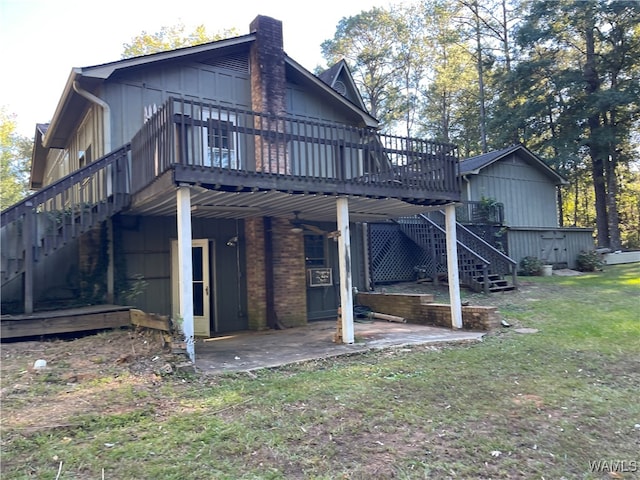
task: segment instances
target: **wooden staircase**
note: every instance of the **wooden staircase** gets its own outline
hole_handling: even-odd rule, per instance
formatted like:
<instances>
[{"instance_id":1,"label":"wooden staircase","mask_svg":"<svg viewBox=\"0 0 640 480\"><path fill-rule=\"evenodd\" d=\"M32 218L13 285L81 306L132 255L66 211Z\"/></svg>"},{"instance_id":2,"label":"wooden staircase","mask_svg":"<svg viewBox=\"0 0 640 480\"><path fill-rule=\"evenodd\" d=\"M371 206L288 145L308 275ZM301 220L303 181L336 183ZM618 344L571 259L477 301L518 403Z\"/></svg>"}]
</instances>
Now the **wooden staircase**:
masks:
<instances>
[{"instance_id":1,"label":"wooden staircase","mask_svg":"<svg viewBox=\"0 0 640 480\"><path fill-rule=\"evenodd\" d=\"M51 184L0 213L0 281L3 286L22 277L25 313L33 312L33 278L35 265L74 240L93 229L128 205L129 197L130 145L127 145Z\"/></svg>"},{"instance_id":2,"label":"wooden staircase","mask_svg":"<svg viewBox=\"0 0 640 480\"><path fill-rule=\"evenodd\" d=\"M459 273L461 284L474 291L487 293L508 291L517 288L517 262L502 253L460 224L456 223L458 262ZM412 217L404 217L397 220L402 232L434 259L429 271L425 272L427 276L444 283L448 280L447 267L446 233L444 227L444 212L431 212L434 218L424 215L419 215Z\"/></svg>"}]
</instances>

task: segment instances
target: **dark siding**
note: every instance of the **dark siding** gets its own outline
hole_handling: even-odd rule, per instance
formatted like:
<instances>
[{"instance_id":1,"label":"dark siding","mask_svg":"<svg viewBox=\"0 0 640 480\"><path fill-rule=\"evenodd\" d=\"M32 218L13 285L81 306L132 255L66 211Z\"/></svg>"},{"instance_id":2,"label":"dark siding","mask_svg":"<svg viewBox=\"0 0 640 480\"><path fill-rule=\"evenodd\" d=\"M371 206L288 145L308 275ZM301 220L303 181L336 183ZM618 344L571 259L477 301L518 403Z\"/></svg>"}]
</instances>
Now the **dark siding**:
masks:
<instances>
[{"instance_id":1,"label":"dark siding","mask_svg":"<svg viewBox=\"0 0 640 480\"><path fill-rule=\"evenodd\" d=\"M470 176L471 184L471 196L470 200L479 201L482 197L494 199L504 204L505 221L508 226L517 227L558 227L557 210L556 187L546 174L513 155L480 170L480 174ZM462 185L466 197L466 184Z\"/></svg>"},{"instance_id":2,"label":"dark siding","mask_svg":"<svg viewBox=\"0 0 640 480\"><path fill-rule=\"evenodd\" d=\"M142 275L147 283L147 289L133 302L136 307L148 312L166 315L171 315L172 290L171 285L171 240L177 238L176 217L137 217L119 216L115 222L117 264L126 269L126 277L131 280L136 275ZM242 232L242 225L232 220L214 220L193 218L192 223L193 239L209 239L215 248L210 250L211 287L213 292L211 310L212 319L218 319L211 327L217 326L217 331L224 332L246 329L246 289L238 269L244 270L244 255L242 241L235 248L225 245L229 238L236 235L237 229Z\"/></svg>"},{"instance_id":3,"label":"dark siding","mask_svg":"<svg viewBox=\"0 0 640 480\"><path fill-rule=\"evenodd\" d=\"M155 105L159 107L171 96L188 98L211 102L218 102L247 108L250 104L250 93L248 69L243 73L242 69L228 70L202 63L193 62L186 65L156 66L118 76L105 85L103 94L105 100L111 106L112 126L112 145L116 147L127 143L140 128L144 121L144 108Z\"/></svg>"}]
</instances>

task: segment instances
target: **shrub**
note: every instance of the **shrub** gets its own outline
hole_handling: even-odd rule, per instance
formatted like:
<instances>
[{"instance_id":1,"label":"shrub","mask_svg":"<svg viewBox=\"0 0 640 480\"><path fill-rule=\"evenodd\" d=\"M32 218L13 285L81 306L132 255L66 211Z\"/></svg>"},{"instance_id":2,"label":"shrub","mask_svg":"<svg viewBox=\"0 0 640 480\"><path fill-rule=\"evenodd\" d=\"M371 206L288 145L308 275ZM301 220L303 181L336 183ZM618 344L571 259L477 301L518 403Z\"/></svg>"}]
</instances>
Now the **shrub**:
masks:
<instances>
[{"instance_id":1,"label":"shrub","mask_svg":"<svg viewBox=\"0 0 640 480\"><path fill-rule=\"evenodd\" d=\"M543 262L535 256L527 256L522 258L520 262L521 274L527 276L536 276L541 275L543 266Z\"/></svg>"},{"instance_id":2,"label":"shrub","mask_svg":"<svg viewBox=\"0 0 640 480\"><path fill-rule=\"evenodd\" d=\"M593 250L591 251L581 251L577 256L577 270L584 272L592 272L597 270L601 270L603 266L603 262L600 254Z\"/></svg>"}]
</instances>

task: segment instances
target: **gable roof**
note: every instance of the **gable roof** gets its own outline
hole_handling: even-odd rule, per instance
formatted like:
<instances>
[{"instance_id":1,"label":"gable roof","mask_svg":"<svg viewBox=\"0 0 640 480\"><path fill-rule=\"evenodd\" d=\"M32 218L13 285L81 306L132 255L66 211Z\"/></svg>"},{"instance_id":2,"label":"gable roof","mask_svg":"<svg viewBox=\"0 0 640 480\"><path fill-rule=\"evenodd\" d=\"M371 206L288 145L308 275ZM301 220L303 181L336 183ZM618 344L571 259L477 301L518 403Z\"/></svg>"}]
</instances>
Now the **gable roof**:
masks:
<instances>
[{"instance_id":1,"label":"gable roof","mask_svg":"<svg viewBox=\"0 0 640 480\"><path fill-rule=\"evenodd\" d=\"M356 85L350 70L345 60L341 58L341 60L328 69L318 75L318 78L327 84L342 95L353 99L360 109L366 110L365 104L359 91ZM340 88L344 88L345 92L340 92Z\"/></svg>"},{"instance_id":2,"label":"gable roof","mask_svg":"<svg viewBox=\"0 0 640 480\"><path fill-rule=\"evenodd\" d=\"M71 125L65 125L63 120L67 111L76 111L82 108L87 104L88 100L78 93L74 85L82 84L85 89L90 90L119 72L129 69L138 68L153 64L157 65L166 62L195 58L212 54L221 55L248 50L250 46L256 39L256 33L249 34L197 45L119 60L102 64L72 69L56 108L47 133L43 138L43 147L48 148L65 148L66 136L70 133ZM359 104L353 102L338 93L321 80L285 54L285 62L292 72L307 81L308 86L330 94L332 98L341 103L355 115L360 118L366 126L375 128L379 126L378 121L367 112L361 100Z\"/></svg>"},{"instance_id":3,"label":"gable roof","mask_svg":"<svg viewBox=\"0 0 640 480\"><path fill-rule=\"evenodd\" d=\"M550 167L536 155L522 145L515 145L504 149L493 151L466 159L459 162L458 169L458 174L462 176L479 174L481 170L504 158L515 153L521 158L526 161L532 166L542 171L546 174L554 181L556 185L565 185L569 183L565 178Z\"/></svg>"}]
</instances>

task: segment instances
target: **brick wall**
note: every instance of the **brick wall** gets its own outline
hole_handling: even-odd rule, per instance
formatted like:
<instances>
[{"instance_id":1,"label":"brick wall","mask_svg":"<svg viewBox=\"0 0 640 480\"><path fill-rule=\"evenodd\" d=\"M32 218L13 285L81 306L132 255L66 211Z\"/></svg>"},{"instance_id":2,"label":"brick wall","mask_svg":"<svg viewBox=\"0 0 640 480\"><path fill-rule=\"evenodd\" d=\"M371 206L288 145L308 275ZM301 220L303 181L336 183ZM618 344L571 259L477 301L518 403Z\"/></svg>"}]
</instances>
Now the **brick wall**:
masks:
<instances>
[{"instance_id":1,"label":"brick wall","mask_svg":"<svg viewBox=\"0 0 640 480\"><path fill-rule=\"evenodd\" d=\"M286 219L271 218L272 242L274 307L278 320L287 327L307 324L306 307L306 284L303 235L290 232L290 222ZM260 330L267 328L266 268L265 257L264 218L253 218L245 220L245 237L247 270L248 322L249 329Z\"/></svg>"},{"instance_id":2,"label":"brick wall","mask_svg":"<svg viewBox=\"0 0 640 480\"><path fill-rule=\"evenodd\" d=\"M357 304L367 306L376 312L399 316L405 318L408 323L446 327L451 328L451 313L449 304L433 303L433 296L424 294L387 294L362 292L357 294ZM475 330L491 330L499 326L501 318L497 308L481 306L462 306L462 312L463 328Z\"/></svg>"},{"instance_id":3,"label":"brick wall","mask_svg":"<svg viewBox=\"0 0 640 480\"><path fill-rule=\"evenodd\" d=\"M287 219L272 218L273 241L274 301L274 305L278 320L288 327L307 324L307 310L305 264L303 235L291 232L291 225Z\"/></svg>"},{"instance_id":4,"label":"brick wall","mask_svg":"<svg viewBox=\"0 0 640 480\"><path fill-rule=\"evenodd\" d=\"M500 324L500 316L496 307L474 306L462 306L462 321L464 329L479 330L485 331L497 328ZM424 306L423 315L416 321L412 321L412 323L445 327L451 327L451 308L449 304L441 304L433 303Z\"/></svg>"},{"instance_id":5,"label":"brick wall","mask_svg":"<svg viewBox=\"0 0 640 480\"><path fill-rule=\"evenodd\" d=\"M254 330L261 330L267 328L266 319L266 295L264 247L264 224L262 218L251 218L245 220L246 272L247 293L248 299L247 305L248 325L249 329Z\"/></svg>"},{"instance_id":6,"label":"brick wall","mask_svg":"<svg viewBox=\"0 0 640 480\"><path fill-rule=\"evenodd\" d=\"M391 294L362 292L357 294L356 300L357 304L367 306L376 312L399 316L408 319L417 319L421 317L422 313L422 308L424 304L431 303L434 299L433 295L421 294Z\"/></svg>"}]
</instances>

